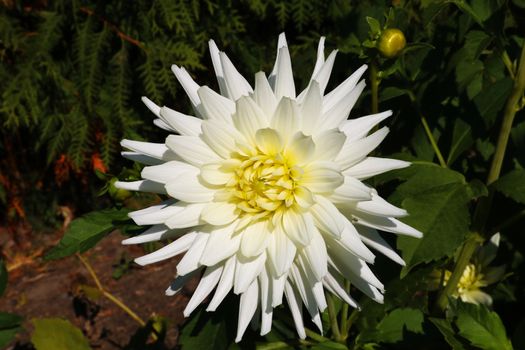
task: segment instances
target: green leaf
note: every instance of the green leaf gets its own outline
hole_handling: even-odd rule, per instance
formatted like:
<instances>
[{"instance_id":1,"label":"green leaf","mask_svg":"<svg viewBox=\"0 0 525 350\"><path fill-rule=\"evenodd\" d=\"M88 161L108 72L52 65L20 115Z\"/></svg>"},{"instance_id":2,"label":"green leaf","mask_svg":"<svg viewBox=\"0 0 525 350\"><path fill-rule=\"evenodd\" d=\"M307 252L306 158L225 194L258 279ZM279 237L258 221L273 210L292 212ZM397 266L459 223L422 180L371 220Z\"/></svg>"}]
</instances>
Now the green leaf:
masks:
<instances>
[{"instance_id":1,"label":"green leaf","mask_svg":"<svg viewBox=\"0 0 525 350\"><path fill-rule=\"evenodd\" d=\"M378 20L372 17L367 16L366 19L367 22L370 28L370 33L371 31L372 36L374 36L380 33L381 29L381 26Z\"/></svg>"},{"instance_id":2,"label":"green leaf","mask_svg":"<svg viewBox=\"0 0 525 350\"><path fill-rule=\"evenodd\" d=\"M9 344L13 339L18 332L22 329L20 325L23 320L23 318L17 315L3 312L0 312L0 348L3 348Z\"/></svg>"},{"instance_id":3,"label":"green leaf","mask_svg":"<svg viewBox=\"0 0 525 350\"><path fill-rule=\"evenodd\" d=\"M503 176L494 184L495 188L506 196L520 203L525 204L525 169L518 169L510 172Z\"/></svg>"},{"instance_id":4,"label":"green leaf","mask_svg":"<svg viewBox=\"0 0 525 350\"><path fill-rule=\"evenodd\" d=\"M470 218L468 207L469 198L466 185L459 183L451 183L437 187L433 187L405 199L402 204L410 215L402 221L422 231L424 236L420 239L404 236L398 236L397 245L402 252L403 258L407 264L402 271L402 277L415 265L432 261L447 256L451 256L457 248L464 240L469 228Z\"/></svg>"},{"instance_id":5,"label":"green leaf","mask_svg":"<svg viewBox=\"0 0 525 350\"><path fill-rule=\"evenodd\" d=\"M478 60L466 60L458 62L455 72L456 76L456 81L458 84L458 88L462 91L468 87L468 86L474 82L477 77L481 77L484 67L482 62Z\"/></svg>"},{"instance_id":6,"label":"green leaf","mask_svg":"<svg viewBox=\"0 0 525 350\"><path fill-rule=\"evenodd\" d=\"M404 331L409 331L415 333L424 334L422 326L424 319L423 311L411 308L398 308L386 315L377 326L375 330L368 332L363 332L359 340L360 343L371 342L394 343L403 340Z\"/></svg>"},{"instance_id":7,"label":"green leaf","mask_svg":"<svg viewBox=\"0 0 525 350\"><path fill-rule=\"evenodd\" d=\"M228 349L229 341L226 329L226 321L218 317L217 313L210 314L201 308L198 313L195 313L190 320L182 329L180 334L179 343L182 347L182 349L217 350L224 350Z\"/></svg>"},{"instance_id":8,"label":"green leaf","mask_svg":"<svg viewBox=\"0 0 525 350\"><path fill-rule=\"evenodd\" d=\"M5 264L3 260L0 260L0 296L2 296L7 286L8 280L8 273Z\"/></svg>"},{"instance_id":9,"label":"green leaf","mask_svg":"<svg viewBox=\"0 0 525 350\"><path fill-rule=\"evenodd\" d=\"M396 87L392 86L381 89L380 94L380 102L383 102L403 95L408 94L409 90Z\"/></svg>"},{"instance_id":10,"label":"green leaf","mask_svg":"<svg viewBox=\"0 0 525 350\"><path fill-rule=\"evenodd\" d=\"M69 350L73 349L78 350L90 350L91 348L87 340L79 329L66 320L58 318L44 318L40 319L33 319L32 321L35 329L31 337L31 341L37 350Z\"/></svg>"},{"instance_id":11,"label":"green leaf","mask_svg":"<svg viewBox=\"0 0 525 350\"><path fill-rule=\"evenodd\" d=\"M474 141L472 135L471 126L462 120L460 119L456 119L454 125L451 147L448 156L447 161L447 165L452 164L467 148L471 146Z\"/></svg>"},{"instance_id":12,"label":"green leaf","mask_svg":"<svg viewBox=\"0 0 525 350\"><path fill-rule=\"evenodd\" d=\"M436 327L441 333L444 337L447 343L451 346L453 350L465 350L465 348L461 342L456 338L456 335L451 325L448 320L436 318L428 318Z\"/></svg>"},{"instance_id":13,"label":"green leaf","mask_svg":"<svg viewBox=\"0 0 525 350\"><path fill-rule=\"evenodd\" d=\"M49 260L62 258L78 252L83 252L91 248L97 243L109 232L115 228L118 221L123 221L128 219L127 214L129 210L124 208L120 209L113 208L89 213L73 221L61 240L58 245L53 248L46 256L45 258Z\"/></svg>"},{"instance_id":14,"label":"green leaf","mask_svg":"<svg viewBox=\"0 0 525 350\"><path fill-rule=\"evenodd\" d=\"M513 84L513 80L507 77L483 88L483 89L473 100L482 118L487 126L491 126L495 120L498 114L502 109L507 99L511 92Z\"/></svg>"},{"instance_id":15,"label":"green leaf","mask_svg":"<svg viewBox=\"0 0 525 350\"><path fill-rule=\"evenodd\" d=\"M495 312L491 311L484 305L477 305L466 303L459 303L457 310L458 317L456 323L459 330L459 334L469 340L471 344L486 350L510 350L513 348L506 334L504 326L499 317Z\"/></svg>"},{"instance_id":16,"label":"green leaf","mask_svg":"<svg viewBox=\"0 0 525 350\"><path fill-rule=\"evenodd\" d=\"M346 350L349 348L344 345L343 344L332 341L328 341L320 343L319 343L311 347L311 349L328 350Z\"/></svg>"}]
</instances>

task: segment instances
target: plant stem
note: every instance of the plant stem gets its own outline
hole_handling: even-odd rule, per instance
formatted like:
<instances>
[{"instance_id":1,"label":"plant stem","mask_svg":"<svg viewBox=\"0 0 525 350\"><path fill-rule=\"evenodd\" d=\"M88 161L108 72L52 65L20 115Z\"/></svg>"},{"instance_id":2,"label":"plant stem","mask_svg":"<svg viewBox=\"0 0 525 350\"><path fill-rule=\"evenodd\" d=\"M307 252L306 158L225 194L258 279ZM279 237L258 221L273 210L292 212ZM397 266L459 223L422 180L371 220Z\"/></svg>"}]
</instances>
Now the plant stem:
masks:
<instances>
[{"instance_id":1,"label":"plant stem","mask_svg":"<svg viewBox=\"0 0 525 350\"><path fill-rule=\"evenodd\" d=\"M329 294L328 293L326 300L327 298L327 303L330 322L333 335L336 341L341 341L341 335L337 319L337 315L334 304L333 297Z\"/></svg>"},{"instance_id":2,"label":"plant stem","mask_svg":"<svg viewBox=\"0 0 525 350\"><path fill-rule=\"evenodd\" d=\"M347 321L346 330L347 335L352 326L354 322L357 318L359 315L359 309L354 309L350 315Z\"/></svg>"},{"instance_id":3,"label":"plant stem","mask_svg":"<svg viewBox=\"0 0 525 350\"><path fill-rule=\"evenodd\" d=\"M370 64L370 72L371 94L371 110L372 114L374 114L378 113L379 108L378 103L378 89L380 81L378 77L378 73L377 64L375 60L376 59L373 59Z\"/></svg>"},{"instance_id":4,"label":"plant stem","mask_svg":"<svg viewBox=\"0 0 525 350\"><path fill-rule=\"evenodd\" d=\"M119 307L144 328L146 326L146 322L132 310L124 303L104 288L97 275L93 268L86 258L83 257L80 253L76 253L76 255L87 270L91 276L100 292L109 300ZM152 332L151 335L154 340L157 340L158 338L156 334Z\"/></svg>"},{"instance_id":5,"label":"plant stem","mask_svg":"<svg viewBox=\"0 0 525 350\"><path fill-rule=\"evenodd\" d=\"M343 302L341 313L341 323L340 332L341 340L346 340L348 336L347 321L348 323L348 315L349 305L345 302ZM350 289L350 283L347 279L346 281L345 279L344 286L346 293L349 293Z\"/></svg>"},{"instance_id":6,"label":"plant stem","mask_svg":"<svg viewBox=\"0 0 525 350\"><path fill-rule=\"evenodd\" d=\"M456 289L460 279L465 269L476 249L483 241L484 237L486 221L490 213L494 191L494 187L489 187L489 195L480 199L475 211L473 221L473 227L474 231L465 242L463 246L453 271L445 287L441 292L437 301L437 305L442 311L448 306L448 298ZM517 74L514 83L513 89L508 99L505 107L503 119L494 154L486 183L490 185L498 179L500 174L510 133L515 115L517 111L517 106L525 91L525 42L522 48Z\"/></svg>"},{"instance_id":7,"label":"plant stem","mask_svg":"<svg viewBox=\"0 0 525 350\"><path fill-rule=\"evenodd\" d=\"M427 122L425 117L421 114L421 121L423 125L425 131L434 151L438 159L440 164L443 168L447 168L447 165L441 152L435 140Z\"/></svg>"},{"instance_id":8,"label":"plant stem","mask_svg":"<svg viewBox=\"0 0 525 350\"><path fill-rule=\"evenodd\" d=\"M332 340L321 335L314 331L310 330L310 329L305 327L305 334L310 338L317 341L318 342L325 342L330 341Z\"/></svg>"}]
</instances>

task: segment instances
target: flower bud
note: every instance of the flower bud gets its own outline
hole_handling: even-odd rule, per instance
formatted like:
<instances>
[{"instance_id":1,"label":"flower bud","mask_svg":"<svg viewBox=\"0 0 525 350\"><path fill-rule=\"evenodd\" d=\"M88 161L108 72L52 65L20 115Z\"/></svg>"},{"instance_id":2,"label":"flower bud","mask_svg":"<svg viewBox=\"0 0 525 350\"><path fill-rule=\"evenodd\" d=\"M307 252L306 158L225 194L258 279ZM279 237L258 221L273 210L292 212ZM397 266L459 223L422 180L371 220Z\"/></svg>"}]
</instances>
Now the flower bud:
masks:
<instances>
[{"instance_id":1,"label":"flower bud","mask_svg":"<svg viewBox=\"0 0 525 350\"><path fill-rule=\"evenodd\" d=\"M401 51L403 50L406 45L406 40L404 35L402 31L396 28L390 28L383 31L379 39L378 45L378 49L382 56L389 58L393 58L398 56Z\"/></svg>"},{"instance_id":2,"label":"flower bud","mask_svg":"<svg viewBox=\"0 0 525 350\"><path fill-rule=\"evenodd\" d=\"M119 202L123 201L132 196L132 192L128 191L129 190L122 189L115 187L115 182L119 180L115 177L114 177L110 180L109 185L108 192L111 197L115 200Z\"/></svg>"}]
</instances>

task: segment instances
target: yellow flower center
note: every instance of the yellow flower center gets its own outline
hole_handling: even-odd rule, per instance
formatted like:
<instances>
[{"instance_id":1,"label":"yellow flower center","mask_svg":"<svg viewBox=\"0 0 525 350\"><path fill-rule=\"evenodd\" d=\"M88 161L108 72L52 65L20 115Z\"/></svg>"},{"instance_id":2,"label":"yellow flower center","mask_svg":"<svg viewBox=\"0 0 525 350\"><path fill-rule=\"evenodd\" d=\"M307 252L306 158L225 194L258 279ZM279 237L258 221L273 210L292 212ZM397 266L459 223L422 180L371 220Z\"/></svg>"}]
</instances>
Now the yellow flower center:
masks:
<instances>
[{"instance_id":1,"label":"yellow flower center","mask_svg":"<svg viewBox=\"0 0 525 350\"><path fill-rule=\"evenodd\" d=\"M275 155L271 156L264 154L258 154L254 156L243 156L239 155L236 159L240 160L240 164L235 171L231 181L226 186L226 191L231 194L230 201L234 202L240 210L246 213L255 214L259 217L265 216L277 210L282 207L289 207L293 205L295 201L294 197L298 182L302 178L303 171L300 167L289 164L285 158L280 152Z\"/></svg>"}]
</instances>

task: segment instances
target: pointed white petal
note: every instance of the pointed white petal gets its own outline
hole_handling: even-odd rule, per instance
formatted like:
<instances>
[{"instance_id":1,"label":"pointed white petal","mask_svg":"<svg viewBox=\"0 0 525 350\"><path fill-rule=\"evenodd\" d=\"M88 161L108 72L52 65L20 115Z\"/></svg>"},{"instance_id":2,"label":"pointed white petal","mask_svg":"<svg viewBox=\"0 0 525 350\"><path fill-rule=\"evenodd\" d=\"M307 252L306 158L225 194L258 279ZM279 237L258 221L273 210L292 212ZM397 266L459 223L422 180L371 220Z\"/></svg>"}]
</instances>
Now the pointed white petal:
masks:
<instances>
[{"instance_id":1,"label":"pointed white petal","mask_svg":"<svg viewBox=\"0 0 525 350\"><path fill-rule=\"evenodd\" d=\"M305 340L306 336L302 316L302 307L300 303L299 304L299 299L297 293L294 289L289 282L286 282L285 287L285 293L294 321L296 329L300 338Z\"/></svg>"},{"instance_id":2,"label":"pointed white petal","mask_svg":"<svg viewBox=\"0 0 525 350\"><path fill-rule=\"evenodd\" d=\"M323 111L327 111L329 110L343 99L350 91L354 89L357 83L366 70L368 65L363 65L342 83L328 94L324 97L323 104Z\"/></svg>"},{"instance_id":3,"label":"pointed white petal","mask_svg":"<svg viewBox=\"0 0 525 350\"><path fill-rule=\"evenodd\" d=\"M300 118L299 111L297 105L295 101L287 97L283 97L280 101L272 118L270 125L273 129L278 130L280 134L284 137L285 141L291 138L300 128Z\"/></svg>"},{"instance_id":4,"label":"pointed white petal","mask_svg":"<svg viewBox=\"0 0 525 350\"><path fill-rule=\"evenodd\" d=\"M291 164L295 164L300 166L308 162L313 158L316 151L316 146L311 136L306 136L301 132L297 132L293 137L290 142L286 149L285 154L286 157Z\"/></svg>"},{"instance_id":5,"label":"pointed white petal","mask_svg":"<svg viewBox=\"0 0 525 350\"><path fill-rule=\"evenodd\" d=\"M164 223L169 217L173 215L182 210L182 206L180 206L178 202L167 206L158 207L156 206L145 209L137 211L131 212L127 215L138 225L151 225ZM155 210L147 210L151 208L158 208Z\"/></svg>"},{"instance_id":6,"label":"pointed white petal","mask_svg":"<svg viewBox=\"0 0 525 350\"><path fill-rule=\"evenodd\" d=\"M316 61L312 75L312 79L316 76L321 69L324 64L325 61L324 56L324 48L325 38L326 37L322 36L319 41L317 52L317 56Z\"/></svg>"},{"instance_id":7,"label":"pointed white petal","mask_svg":"<svg viewBox=\"0 0 525 350\"><path fill-rule=\"evenodd\" d=\"M235 101L242 96L249 96L249 94L253 92L253 90L250 85L243 76L239 73L225 53L219 52L220 59L224 75L225 81L229 96L231 100Z\"/></svg>"},{"instance_id":8,"label":"pointed white petal","mask_svg":"<svg viewBox=\"0 0 525 350\"><path fill-rule=\"evenodd\" d=\"M337 103L331 108L323 111L322 123L323 129L328 129L340 127L341 124L347 119L349 114L354 106L365 87L366 83L362 80L358 85L345 96L341 101Z\"/></svg>"},{"instance_id":9,"label":"pointed white petal","mask_svg":"<svg viewBox=\"0 0 525 350\"><path fill-rule=\"evenodd\" d=\"M173 132L177 132L177 130L176 130L161 119L159 118L158 118L153 121L153 124L162 129L168 131Z\"/></svg>"},{"instance_id":10,"label":"pointed white petal","mask_svg":"<svg viewBox=\"0 0 525 350\"><path fill-rule=\"evenodd\" d=\"M346 141L342 148L341 152L339 154L336 158L336 161L341 165L343 170L344 170L356 164L363 159L381 143L388 133L389 131L388 127L384 127L365 138L354 141Z\"/></svg>"},{"instance_id":11,"label":"pointed white petal","mask_svg":"<svg viewBox=\"0 0 525 350\"><path fill-rule=\"evenodd\" d=\"M160 117L160 107L157 105L155 103L145 96L142 96L141 99L142 101L146 106L155 116Z\"/></svg>"},{"instance_id":12,"label":"pointed white petal","mask_svg":"<svg viewBox=\"0 0 525 350\"><path fill-rule=\"evenodd\" d=\"M197 233L197 236L191 246L176 267L178 275L185 275L194 271L202 266L199 262L203 252L206 244L210 234L204 233Z\"/></svg>"},{"instance_id":13,"label":"pointed white petal","mask_svg":"<svg viewBox=\"0 0 525 350\"><path fill-rule=\"evenodd\" d=\"M142 233L136 236L132 237L126 239L121 242L123 245L138 244L156 241L168 238L173 235L177 234L177 231L171 230L166 226L162 224L158 224L151 227Z\"/></svg>"},{"instance_id":14,"label":"pointed white petal","mask_svg":"<svg viewBox=\"0 0 525 350\"><path fill-rule=\"evenodd\" d=\"M242 238L241 242L240 251L242 255L248 258L259 256L266 248L269 239L271 234L269 231L268 222L266 221L259 221L249 225L242 233Z\"/></svg>"},{"instance_id":15,"label":"pointed white petal","mask_svg":"<svg viewBox=\"0 0 525 350\"><path fill-rule=\"evenodd\" d=\"M159 165L151 166L144 167L141 173L141 177L148 180L163 184L165 184L171 181L181 174L188 171L193 171L195 172L199 170L191 165L184 162L176 161L170 161Z\"/></svg>"},{"instance_id":16,"label":"pointed white petal","mask_svg":"<svg viewBox=\"0 0 525 350\"><path fill-rule=\"evenodd\" d=\"M132 191L150 192L151 193L166 194L165 187L164 189L164 184L148 180L138 180L140 181L127 182L117 181L113 184L116 188L121 189Z\"/></svg>"},{"instance_id":17,"label":"pointed white petal","mask_svg":"<svg viewBox=\"0 0 525 350\"><path fill-rule=\"evenodd\" d=\"M345 249L346 251L363 260L370 263L373 263L375 259L375 256L361 240L358 232L352 223L348 219L344 218L345 228L341 235L341 238L336 243Z\"/></svg>"},{"instance_id":18,"label":"pointed white petal","mask_svg":"<svg viewBox=\"0 0 525 350\"><path fill-rule=\"evenodd\" d=\"M304 263L309 265L316 279L316 281L320 281L327 273L328 259L326 246L323 238L319 232L315 230L312 236L312 239L309 245L308 245L302 250L302 254Z\"/></svg>"},{"instance_id":19,"label":"pointed white petal","mask_svg":"<svg viewBox=\"0 0 525 350\"><path fill-rule=\"evenodd\" d=\"M176 276L175 280L174 280L165 292L166 296L173 296L180 292L188 280L189 281L194 275L194 273L191 273L184 276Z\"/></svg>"},{"instance_id":20,"label":"pointed white petal","mask_svg":"<svg viewBox=\"0 0 525 350\"><path fill-rule=\"evenodd\" d=\"M343 171L344 176L351 176L359 180L363 180L368 178L391 170L404 168L410 166L410 162L403 161L395 159L382 158L370 157L366 157L362 161Z\"/></svg>"},{"instance_id":21,"label":"pointed white petal","mask_svg":"<svg viewBox=\"0 0 525 350\"><path fill-rule=\"evenodd\" d=\"M336 207L327 199L323 196L319 195L315 197L316 204L312 206L310 210L313 215L316 226L322 230L337 237L340 237L345 228L345 219Z\"/></svg>"},{"instance_id":22,"label":"pointed white petal","mask_svg":"<svg viewBox=\"0 0 525 350\"><path fill-rule=\"evenodd\" d=\"M124 158L141 163L141 164L150 165L154 165L161 164L163 161L156 158L150 157L138 152L123 151L121 154Z\"/></svg>"},{"instance_id":23,"label":"pointed white petal","mask_svg":"<svg viewBox=\"0 0 525 350\"><path fill-rule=\"evenodd\" d=\"M309 164L304 167L304 174L301 180L301 184L307 188L312 192L317 193L330 193L340 186L344 183L344 178L341 174L340 167L337 163L328 161L317 161Z\"/></svg>"},{"instance_id":24,"label":"pointed white petal","mask_svg":"<svg viewBox=\"0 0 525 350\"><path fill-rule=\"evenodd\" d=\"M323 280L323 284L328 288L329 288L332 293L337 296L345 302L351 306L355 308L359 308L359 307L356 301L349 295L338 281L330 273L325 276Z\"/></svg>"},{"instance_id":25,"label":"pointed white petal","mask_svg":"<svg viewBox=\"0 0 525 350\"><path fill-rule=\"evenodd\" d=\"M223 227L216 228L210 232L210 236L201 259L201 264L208 266L214 265L230 257L238 251L242 237L238 234L234 235L235 222L233 224Z\"/></svg>"},{"instance_id":26,"label":"pointed white petal","mask_svg":"<svg viewBox=\"0 0 525 350\"><path fill-rule=\"evenodd\" d=\"M282 223L284 231L290 240L292 240L296 245L301 246L305 246L309 244L315 231L317 230L313 221L311 214L307 212L302 213L292 208L288 208L285 212L282 219Z\"/></svg>"},{"instance_id":27,"label":"pointed white petal","mask_svg":"<svg viewBox=\"0 0 525 350\"><path fill-rule=\"evenodd\" d=\"M241 340L244 333L257 308L259 297L258 288L259 290L257 279L255 279L244 293L241 294L240 300L238 322L237 333L235 341L237 343Z\"/></svg>"},{"instance_id":28,"label":"pointed white petal","mask_svg":"<svg viewBox=\"0 0 525 350\"><path fill-rule=\"evenodd\" d=\"M266 253L264 252L257 257L253 258L247 258L237 255L238 260L236 266L235 272L234 287L234 293L239 294L244 293L261 272L264 266L266 259Z\"/></svg>"},{"instance_id":29,"label":"pointed white petal","mask_svg":"<svg viewBox=\"0 0 525 350\"><path fill-rule=\"evenodd\" d=\"M223 266L219 265L207 267L204 273L200 280L199 284L193 294L191 298L183 312L184 317L189 317L192 312L198 307L211 292L215 287L219 281L223 270Z\"/></svg>"},{"instance_id":30,"label":"pointed white petal","mask_svg":"<svg viewBox=\"0 0 525 350\"><path fill-rule=\"evenodd\" d=\"M137 141L123 139L121 142L121 146L130 150L136 152L143 154L150 157L166 161L173 160L177 159L176 155L163 143L153 143Z\"/></svg>"},{"instance_id":31,"label":"pointed white petal","mask_svg":"<svg viewBox=\"0 0 525 350\"><path fill-rule=\"evenodd\" d=\"M166 146L183 159L189 163L198 166L208 163L216 162L222 159L200 138L195 136L169 135L166 140Z\"/></svg>"},{"instance_id":32,"label":"pointed white petal","mask_svg":"<svg viewBox=\"0 0 525 350\"><path fill-rule=\"evenodd\" d=\"M202 138L210 148L222 157L229 160L231 157L231 153L237 150L237 145L236 141L244 142L244 138L233 126L217 121L208 120L203 122L202 127Z\"/></svg>"},{"instance_id":33,"label":"pointed white petal","mask_svg":"<svg viewBox=\"0 0 525 350\"><path fill-rule=\"evenodd\" d=\"M216 44L213 40L210 40L209 43L210 57L211 55L212 62L217 79L221 95L228 97L227 90L221 63L220 58L220 52Z\"/></svg>"},{"instance_id":34,"label":"pointed white petal","mask_svg":"<svg viewBox=\"0 0 525 350\"><path fill-rule=\"evenodd\" d=\"M341 132L336 129L328 129L330 130L325 130L313 136L313 139L316 146L316 150L315 154L313 158L316 159L332 160L338 155L342 148L346 140L346 136Z\"/></svg>"},{"instance_id":35,"label":"pointed white petal","mask_svg":"<svg viewBox=\"0 0 525 350\"><path fill-rule=\"evenodd\" d=\"M296 249L295 245L280 228L278 225L270 236L267 248L268 257L275 276L281 276L288 271L295 257Z\"/></svg>"},{"instance_id":36,"label":"pointed white petal","mask_svg":"<svg viewBox=\"0 0 525 350\"><path fill-rule=\"evenodd\" d=\"M281 48L286 47L287 45L285 34L286 33L281 33L278 38L276 59L271 73L270 74L268 78L269 83L273 90L275 87L276 78L278 67L278 62L279 56L278 54Z\"/></svg>"},{"instance_id":37,"label":"pointed white petal","mask_svg":"<svg viewBox=\"0 0 525 350\"><path fill-rule=\"evenodd\" d=\"M371 189L361 182L360 181L345 175L343 184L335 189L332 194L328 197L332 202L337 203L345 203L349 201L358 201L367 200L371 199Z\"/></svg>"},{"instance_id":38,"label":"pointed white petal","mask_svg":"<svg viewBox=\"0 0 525 350\"><path fill-rule=\"evenodd\" d=\"M199 85L194 81L186 70L175 65L172 65L171 68L177 79L182 86L189 98L194 108L196 108L201 102L197 92L198 88L199 90Z\"/></svg>"},{"instance_id":39,"label":"pointed white petal","mask_svg":"<svg viewBox=\"0 0 525 350\"><path fill-rule=\"evenodd\" d=\"M321 95L324 95L324 92L328 83L332 70L337 52L337 50L333 50L330 54L325 61L322 66L313 79L319 82L320 89Z\"/></svg>"},{"instance_id":40,"label":"pointed white petal","mask_svg":"<svg viewBox=\"0 0 525 350\"><path fill-rule=\"evenodd\" d=\"M214 120L225 123L231 124L231 117L235 110L235 103L229 99L225 97L220 95L208 87L204 86L198 89L198 94L202 102L202 108L204 112L206 119Z\"/></svg>"},{"instance_id":41,"label":"pointed white petal","mask_svg":"<svg viewBox=\"0 0 525 350\"><path fill-rule=\"evenodd\" d=\"M378 195L372 191L372 196L371 200L365 201L360 201L355 203L349 204L353 206L357 212L363 212L371 215L389 217L403 217L408 215L407 211L401 208L399 208L389 203Z\"/></svg>"},{"instance_id":42,"label":"pointed white petal","mask_svg":"<svg viewBox=\"0 0 525 350\"><path fill-rule=\"evenodd\" d=\"M293 73L292 69L290 56L289 51L287 46L283 46L283 47L279 49L276 62L277 68L275 78L275 83L274 90L277 100L279 100L283 97L288 97L294 99L296 98L295 90L295 86L293 78Z\"/></svg>"},{"instance_id":43,"label":"pointed white petal","mask_svg":"<svg viewBox=\"0 0 525 350\"><path fill-rule=\"evenodd\" d=\"M423 233L410 226L394 218L381 217L365 214L367 213L358 212L360 213L350 213L357 221L361 225L377 229L383 231L419 238L423 237Z\"/></svg>"},{"instance_id":44,"label":"pointed white petal","mask_svg":"<svg viewBox=\"0 0 525 350\"><path fill-rule=\"evenodd\" d=\"M257 104L263 111L268 121L270 116L272 116L274 112L277 105L277 100L263 71L255 74L255 88L253 98Z\"/></svg>"},{"instance_id":45,"label":"pointed white petal","mask_svg":"<svg viewBox=\"0 0 525 350\"><path fill-rule=\"evenodd\" d=\"M256 132L256 140L257 146L259 150L268 155L274 155L282 151L283 147L283 141L280 135L280 133L273 129L269 128L264 128L266 129L261 129Z\"/></svg>"},{"instance_id":46,"label":"pointed white petal","mask_svg":"<svg viewBox=\"0 0 525 350\"><path fill-rule=\"evenodd\" d=\"M135 259L134 261L138 264L142 266L153 263L168 259L184 252L188 250L196 240L198 235L195 232L191 232L182 236L173 242L156 251L151 253Z\"/></svg>"},{"instance_id":47,"label":"pointed white petal","mask_svg":"<svg viewBox=\"0 0 525 350\"><path fill-rule=\"evenodd\" d=\"M190 204L182 202L176 203L181 206L182 210L169 217L165 222L165 225L172 229L193 227L202 224L200 217L202 212L206 205L205 203Z\"/></svg>"},{"instance_id":48,"label":"pointed white petal","mask_svg":"<svg viewBox=\"0 0 525 350\"><path fill-rule=\"evenodd\" d=\"M282 276L278 277L273 276L270 281L271 282L272 302L272 307L276 307L282 304L282 297L284 292L285 286L285 284L287 280L288 274L283 274Z\"/></svg>"},{"instance_id":49,"label":"pointed white petal","mask_svg":"<svg viewBox=\"0 0 525 350\"><path fill-rule=\"evenodd\" d=\"M211 201L215 195L215 190L208 188L199 181L199 174L193 171L188 171L180 174L172 181L166 185L166 189L169 195L177 199L190 203L202 203Z\"/></svg>"},{"instance_id":50,"label":"pointed white petal","mask_svg":"<svg viewBox=\"0 0 525 350\"><path fill-rule=\"evenodd\" d=\"M228 224L238 218L239 212L236 205L232 203L226 202L211 202L206 205L202 211L201 218L204 221L212 225L219 226Z\"/></svg>"},{"instance_id":51,"label":"pointed white petal","mask_svg":"<svg viewBox=\"0 0 525 350\"><path fill-rule=\"evenodd\" d=\"M359 233L362 241L368 246L378 251L393 261L401 265L402 267L406 265L404 261L396 252L379 234L375 229L368 228L363 226L355 226Z\"/></svg>"},{"instance_id":52,"label":"pointed white petal","mask_svg":"<svg viewBox=\"0 0 525 350\"><path fill-rule=\"evenodd\" d=\"M267 116L265 114L251 97L244 96L236 101L236 111L232 118L235 126L240 133L253 142L255 141L255 135L257 130L265 128L269 125Z\"/></svg>"},{"instance_id":53,"label":"pointed white petal","mask_svg":"<svg viewBox=\"0 0 525 350\"><path fill-rule=\"evenodd\" d=\"M321 118L322 102L322 97L318 81L313 80L305 91L305 96L300 106L300 112L302 116L302 130L306 135L318 133L317 127L319 123Z\"/></svg>"},{"instance_id":54,"label":"pointed white petal","mask_svg":"<svg viewBox=\"0 0 525 350\"><path fill-rule=\"evenodd\" d=\"M201 126L202 120L198 118L192 116L186 115L174 110L164 106L160 111L160 118L167 124L177 131L180 135L197 136L201 133Z\"/></svg>"},{"instance_id":55,"label":"pointed white petal","mask_svg":"<svg viewBox=\"0 0 525 350\"><path fill-rule=\"evenodd\" d=\"M207 311L215 311L220 304L229 292L233 286L234 274L236 262L236 258L237 257L233 256L225 262L222 274L215 293L206 310Z\"/></svg>"},{"instance_id":56,"label":"pointed white petal","mask_svg":"<svg viewBox=\"0 0 525 350\"><path fill-rule=\"evenodd\" d=\"M261 335L265 335L271 331L273 313L272 302L272 297L270 287L269 275L268 270L264 269L259 276L260 295L261 307Z\"/></svg>"},{"instance_id":57,"label":"pointed white petal","mask_svg":"<svg viewBox=\"0 0 525 350\"><path fill-rule=\"evenodd\" d=\"M352 141L360 139L364 137L379 123L392 115L392 111L387 111L358 118L344 121L339 127L341 131L345 133L349 141Z\"/></svg>"}]
</instances>

